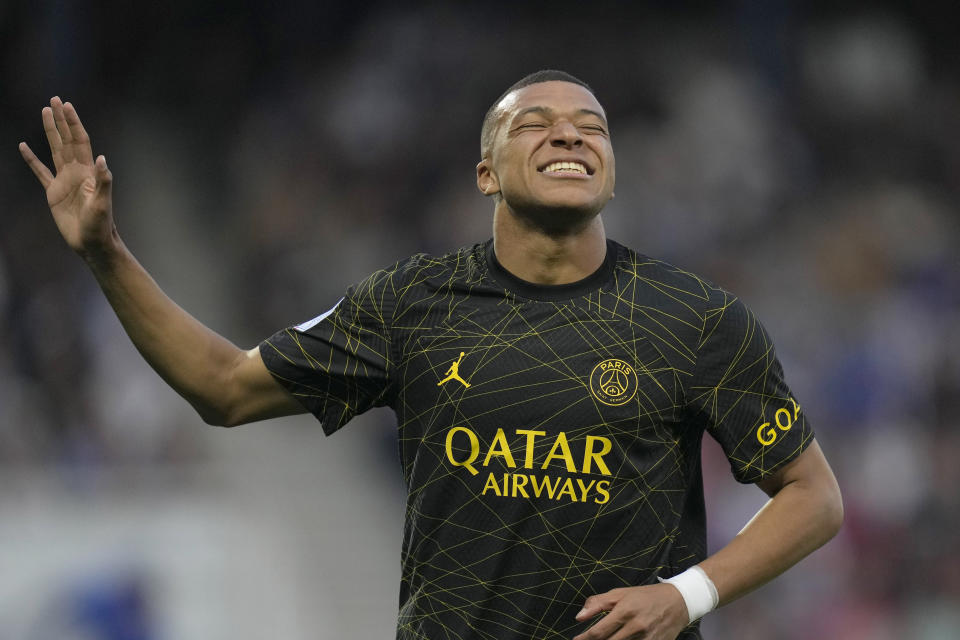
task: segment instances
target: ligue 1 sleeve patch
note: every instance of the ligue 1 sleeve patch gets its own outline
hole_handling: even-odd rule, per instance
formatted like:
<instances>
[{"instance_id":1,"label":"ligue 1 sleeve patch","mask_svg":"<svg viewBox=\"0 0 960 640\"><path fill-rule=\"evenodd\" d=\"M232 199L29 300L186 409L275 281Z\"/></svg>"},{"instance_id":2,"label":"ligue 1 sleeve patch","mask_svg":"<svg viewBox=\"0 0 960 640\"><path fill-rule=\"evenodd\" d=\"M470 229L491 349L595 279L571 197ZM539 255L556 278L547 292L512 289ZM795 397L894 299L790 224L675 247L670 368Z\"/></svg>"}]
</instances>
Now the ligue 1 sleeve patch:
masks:
<instances>
[{"instance_id":1,"label":"ligue 1 sleeve patch","mask_svg":"<svg viewBox=\"0 0 960 640\"><path fill-rule=\"evenodd\" d=\"M333 307L312 319L301 324L294 326L295 330L302 333L308 331L326 318L334 312L344 298L342 296Z\"/></svg>"}]
</instances>

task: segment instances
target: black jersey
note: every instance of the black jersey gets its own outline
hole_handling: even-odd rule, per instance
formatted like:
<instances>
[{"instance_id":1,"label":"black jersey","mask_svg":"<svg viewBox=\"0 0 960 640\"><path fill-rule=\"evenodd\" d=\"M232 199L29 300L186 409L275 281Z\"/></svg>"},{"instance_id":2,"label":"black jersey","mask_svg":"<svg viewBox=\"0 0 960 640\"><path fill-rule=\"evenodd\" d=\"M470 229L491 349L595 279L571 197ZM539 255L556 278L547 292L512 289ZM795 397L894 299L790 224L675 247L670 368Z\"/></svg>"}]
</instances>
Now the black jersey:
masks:
<instances>
[{"instance_id":1,"label":"black jersey","mask_svg":"<svg viewBox=\"0 0 960 640\"><path fill-rule=\"evenodd\" d=\"M397 639L566 640L591 626L574 620L586 597L615 588L649 584L683 571L706 556L705 514L700 464L701 438L705 429L722 445L736 479L755 483L798 455L814 436L786 384L770 338L748 308L734 296L689 273L609 241L605 264L588 278L568 285L540 286L520 280L499 266L490 241L441 257L418 255L376 273L352 288L332 310L307 323L278 332L259 346L270 372L319 419L327 435L337 431L354 416L374 406L391 406L397 415L399 453L408 490ZM695 624L681 638L700 637Z\"/></svg>"}]
</instances>

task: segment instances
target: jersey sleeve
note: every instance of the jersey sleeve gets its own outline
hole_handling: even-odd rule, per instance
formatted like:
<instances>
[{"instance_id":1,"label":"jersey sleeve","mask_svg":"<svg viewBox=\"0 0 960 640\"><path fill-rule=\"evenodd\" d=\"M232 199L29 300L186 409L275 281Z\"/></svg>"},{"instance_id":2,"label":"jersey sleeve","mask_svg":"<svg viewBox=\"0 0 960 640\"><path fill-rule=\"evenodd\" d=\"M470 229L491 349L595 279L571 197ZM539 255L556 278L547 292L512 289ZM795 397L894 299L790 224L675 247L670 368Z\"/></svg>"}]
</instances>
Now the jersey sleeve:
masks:
<instances>
[{"instance_id":1,"label":"jersey sleeve","mask_svg":"<svg viewBox=\"0 0 960 640\"><path fill-rule=\"evenodd\" d=\"M753 313L743 302L722 289L713 289L706 313L692 381L688 388L688 406L705 424L707 430L721 445L729 461L735 478L741 483L755 483L797 457L813 439L814 435L797 400L785 382L782 368L769 335Z\"/></svg>"},{"instance_id":2,"label":"jersey sleeve","mask_svg":"<svg viewBox=\"0 0 960 640\"><path fill-rule=\"evenodd\" d=\"M389 404L392 367L390 329L396 298L393 293L392 280L394 269L377 272L359 284L349 288L343 297L332 309L308 322L281 330L259 344L262 359L271 374L319 420L324 431L329 436L355 416L371 408Z\"/></svg>"}]
</instances>

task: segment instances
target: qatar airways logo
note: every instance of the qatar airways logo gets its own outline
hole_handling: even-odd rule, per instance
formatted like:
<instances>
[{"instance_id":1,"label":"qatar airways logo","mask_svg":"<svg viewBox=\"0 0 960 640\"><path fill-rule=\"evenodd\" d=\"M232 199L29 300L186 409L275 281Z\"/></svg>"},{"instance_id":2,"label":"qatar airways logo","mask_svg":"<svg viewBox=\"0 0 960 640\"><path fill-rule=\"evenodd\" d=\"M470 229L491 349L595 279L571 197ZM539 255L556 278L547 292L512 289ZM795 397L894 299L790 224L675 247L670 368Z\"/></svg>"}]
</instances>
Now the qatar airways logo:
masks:
<instances>
[{"instance_id":1,"label":"qatar airways logo","mask_svg":"<svg viewBox=\"0 0 960 640\"><path fill-rule=\"evenodd\" d=\"M459 426L448 430L445 441L446 456L451 465L464 468L475 477L493 462L508 468L530 470L532 473L512 472L501 473L489 471L481 495L493 495L506 498L545 498L560 501L605 503L609 501L610 480L585 477L568 477L551 475L561 470L576 476L598 475L611 476L611 472L604 458L613 448L611 439L601 436L587 435L584 440L574 440L574 447L579 455L575 455L566 433L561 431L547 439L547 432L541 430L517 429L513 432L521 444L515 455L502 428L498 429L491 443L482 447L478 435L469 427ZM550 450L542 462L533 460L539 439L541 447L550 442Z\"/></svg>"}]
</instances>

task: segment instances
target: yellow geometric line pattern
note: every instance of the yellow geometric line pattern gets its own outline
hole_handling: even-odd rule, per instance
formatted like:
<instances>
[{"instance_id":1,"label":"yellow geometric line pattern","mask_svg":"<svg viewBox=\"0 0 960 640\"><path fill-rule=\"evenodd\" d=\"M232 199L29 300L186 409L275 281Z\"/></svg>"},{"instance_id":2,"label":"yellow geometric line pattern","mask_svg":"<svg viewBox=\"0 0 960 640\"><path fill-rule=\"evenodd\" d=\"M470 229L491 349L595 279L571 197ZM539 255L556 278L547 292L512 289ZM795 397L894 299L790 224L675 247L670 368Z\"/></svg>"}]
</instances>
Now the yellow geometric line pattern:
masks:
<instances>
[{"instance_id":1,"label":"yellow geometric line pattern","mask_svg":"<svg viewBox=\"0 0 960 640\"><path fill-rule=\"evenodd\" d=\"M617 587L654 583L697 562L707 554L699 446L705 430L721 443L738 481L757 482L797 456L814 436L786 385L769 336L747 307L732 295L693 275L610 242L607 264L589 286L553 290L524 288L498 275L489 242L440 257L418 255L375 274L350 290L332 314L306 331L283 330L260 345L270 371L317 416L328 435L371 406L392 406L398 418L398 445L408 492L397 639L568 639L590 626L573 619L587 597ZM590 376L599 367L622 368L605 376ZM680 637L699 638L696 624Z\"/></svg>"}]
</instances>

